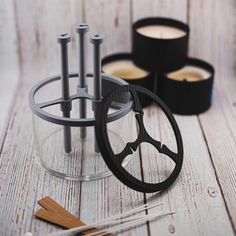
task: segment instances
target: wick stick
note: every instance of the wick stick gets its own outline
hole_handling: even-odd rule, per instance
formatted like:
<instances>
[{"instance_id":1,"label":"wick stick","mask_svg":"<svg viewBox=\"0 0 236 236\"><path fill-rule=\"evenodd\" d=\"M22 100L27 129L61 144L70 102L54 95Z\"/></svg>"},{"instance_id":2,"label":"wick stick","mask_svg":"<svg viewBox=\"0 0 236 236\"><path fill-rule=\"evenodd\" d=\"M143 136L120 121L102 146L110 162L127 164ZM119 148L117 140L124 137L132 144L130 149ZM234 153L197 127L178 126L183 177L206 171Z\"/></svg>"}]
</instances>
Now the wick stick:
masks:
<instances>
[{"instance_id":1,"label":"wick stick","mask_svg":"<svg viewBox=\"0 0 236 236\"><path fill-rule=\"evenodd\" d=\"M119 230L122 230L126 228L134 227L137 225L142 224L155 219L161 217L172 214L174 214L174 212L167 212L169 213L159 214L154 214L138 216L131 217L124 219L117 220L111 221L106 221L101 223L97 223L95 227L100 227L112 224L116 224L123 223L123 224L115 226L114 226L101 230L87 234L87 236L101 236L113 233ZM82 232L89 229L90 226L85 227L81 227L75 228L68 230L64 230L57 232L48 234L47 236L54 236L69 235ZM92 228L95 225L91 225Z\"/></svg>"},{"instance_id":2,"label":"wick stick","mask_svg":"<svg viewBox=\"0 0 236 236\"><path fill-rule=\"evenodd\" d=\"M107 228L108 229L100 230L100 231L89 234L86 236L105 236L105 235L113 233L118 231L135 227L141 224L145 224L148 221L152 221L158 218L173 214L175 213L173 212L169 212L159 215L161 214L156 214L146 215L142 217L137 218L137 219L130 222L126 223L116 226Z\"/></svg>"},{"instance_id":3,"label":"wick stick","mask_svg":"<svg viewBox=\"0 0 236 236\"><path fill-rule=\"evenodd\" d=\"M92 225L88 225L77 228L73 228L69 230L65 230L53 233L51 233L45 236L58 236L68 234L78 234L88 230L94 227L100 227L117 224L120 223L129 222L133 220L133 221L136 220L141 219L145 216L133 216L135 217L131 217L123 219L115 220L111 221L107 221L99 223L92 227ZM98 231L86 234L87 235L94 234L95 232L95 235L101 233L101 230L96 230ZM104 231L105 233L105 230Z\"/></svg>"},{"instance_id":4,"label":"wick stick","mask_svg":"<svg viewBox=\"0 0 236 236\"><path fill-rule=\"evenodd\" d=\"M86 76L86 70L85 43L85 33L88 32L89 27L88 26L87 24L80 24L80 25L76 27L76 31L79 35L79 73L78 90L79 92L79 89L83 89L87 91ZM80 118L86 118L86 99L80 99L79 102L79 110ZM84 139L85 137L86 139L86 127L81 127L80 130L80 137Z\"/></svg>"},{"instance_id":5,"label":"wick stick","mask_svg":"<svg viewBox=\"0 0 236 236\"><path fill-rule=\"evenodd\" d=\"M145 211L159 206L165 204L163 203L156 203L154 204L145 204L141 206L135 208L120 214L118 214L103 220L90 225L81 226L71 229L67 230L63 230L61 231L48 234L47 236L57 236L61 235L70 234L81 232L97 226L100 226L110 224L114 224L118 222L118 221L121 222L133 220L140 218L138 217L130 217L127 219L123 219L131 215L136 214L145 210ZM29 232L24 235L25 236L31 236L33 235ZM45 207L45 205L41 203L45 203L41 201L40 203L43 207ZM141 219L144 216L140 216ZM43 199L43 201L47 201L45 200Z\"/></svg>"},{"instance_id":6,"label":"wick stick","mask_svg":"<svg viewBox=\"0 0 236 236\"><path fill-rule=\"evenodd\" d=\"M67 230L65 230L50 234L47 236L55 236L62 235L65 233L77 233L82 232L91 228L94 228L99 226L103 226L108 224L115 223L117 219L124 218L125 218L133 214L136 214L145 210L148 210L164 204L165 203L155 203L155 204L148 205L150 204L145 204L134 209L128 211L124 213L118 214L114 216L108 218L90 225L82 226ZM125 220L123 219L120 221ZM128 217L127 221L129 219Z\"/></svg>"},{"instance_id":7,"label":"wick stick","mask_svg":"<svg viewBox=\"0 0 236 236\"><path fill-rule=\"evenodd\" d=\"M94 36L90 38L90 41L93 45L93 62L94 80L94 95L93 99L94 105L94 110L95 116L96 118L96 114L98 107L98 103L101 102L102 97L102 93L101 74L101 66L100 49L100 45L103 41L104 37L103 36L99 34L95 34ZM99 149L96 140L96 136L95 139L95 152L98 153L99 153Z\"/></svg>"},{"instance_id":8,"label":"wick stick","mask_svg":"<svg viewBox=\"0 0 236 236\"><path fill-rule=\"evenodd\" d=\"M71 41L71 37L67 34L61 34L57 39L60 44L61 48L61 72L62 92L62 98L64 101L68 101L68 103L65 103L61 105L61 109L64 117L70 118L70 114L71 106L69 102L70 97L69 92L69 81L68 62L68 51L67 44ZM66 153L70 153L71 151L71 128L68 126L64 126L64 148Z\"/></svg>"}]
</instances>

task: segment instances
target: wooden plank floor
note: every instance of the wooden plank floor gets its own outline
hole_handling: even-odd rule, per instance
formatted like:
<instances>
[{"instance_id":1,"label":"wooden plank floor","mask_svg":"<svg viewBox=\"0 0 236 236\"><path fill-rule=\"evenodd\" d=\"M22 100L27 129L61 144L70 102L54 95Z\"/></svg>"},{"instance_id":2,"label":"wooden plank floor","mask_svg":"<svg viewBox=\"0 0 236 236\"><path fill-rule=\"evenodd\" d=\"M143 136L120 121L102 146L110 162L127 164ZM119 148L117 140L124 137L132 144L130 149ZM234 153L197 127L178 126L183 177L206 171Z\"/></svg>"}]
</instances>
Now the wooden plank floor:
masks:
<instances>
[{"instance_id":1,"label":"wooden plank floor","mask_svg":"<svg viewBox=\"0 0 236 236\"><path fill-rule=\"evenodd\" d=\"M236 19L236 0L223 1L219 0L149 0L145 1L139 0L69 0L34 1L0 0L0 64L2 71L0 82L0 231L2 236L20 235L30 230L35 235L45 235L46 233L59 230L59 228L33 218L33 213L38 209L37 200L48 195L60 203L71 212L86 222L90 223L129 209L147 202L164 202L166 210L175 211L174 215L131 230L120 233L119 235L197 235L235 235L236 231L236 122ZM176 18L188 23L191 29L189 51L191 56L205 59L214 65L216 72L212 108L199 116L175 116L183 136L185 154L183 168L179 177L175 184L165 192L154 194L142 194L128 188L119 182L114 176L98 181L79 183L63 180L49 175L37 165L33 157L33 141L31 112L28 105L28 92L34 83L48 76L59 72L59 52L55 37L57 33L68 31L72 34L77 23L87 21L91 27L91 32L104 32L107 38L103 48L103 55L115 52L130 50L131 22L145 16L166 16ZM171 131L162 114L153 106L145 111L145 119L152 135L174 146ZM145 179L153 179L154 177L149 170L165 168L170 165L168 161L163 160L157 165L156 160L152 159L153 151L149 146L141 146L140 151L135 153L136 157L142 161L142 171L139 162L131 165L137 176L141 176ZM70 53L70 71L77 71L76 44L73 39ZM121 129L124 131L129 128L131 136L135 136L137 132L135 124L130 121ZM89 49L88 68L91 68L91 49ZM151 161L145 161L149 156Z\"/></svg>"}]
</instances>

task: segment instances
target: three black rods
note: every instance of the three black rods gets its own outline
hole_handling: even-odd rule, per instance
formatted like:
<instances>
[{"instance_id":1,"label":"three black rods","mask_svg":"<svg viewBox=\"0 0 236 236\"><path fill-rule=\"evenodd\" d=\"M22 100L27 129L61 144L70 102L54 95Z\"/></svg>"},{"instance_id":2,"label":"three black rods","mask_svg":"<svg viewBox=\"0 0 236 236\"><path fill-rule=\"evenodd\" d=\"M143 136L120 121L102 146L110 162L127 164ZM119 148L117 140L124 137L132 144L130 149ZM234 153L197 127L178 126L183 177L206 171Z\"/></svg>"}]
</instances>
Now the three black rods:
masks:
<instances>
[{"instance_id":1,"label":"three black rods","mask_svg":"<svg viewBox=\"0 0 236 236\"><path fill-rule=\"evenodd\" d=\"M60 43L61 51L61 78L62 96L62 100L64 101L61 105L61 109L63 117L70 118L71 104L69 88L68 50L68 44L71 40L71 37L67 34L62 34L56 39ZM93 62L94 80L93 105L94 113L94 117L96 117L97 107L98 109L98 103L101 102L102 96L101 64L101 60L100 45L103 41L104 37L100 34L96 34L90 38L90 42L93 44ZM87 93L86 72L86 63L85 40L85 35L88 31L89 28L87 24L81 24L76 27L76 31L79 36L79 49L78 53L79 57L79 77L77 89L78 94L81 91ZM63 127L64 148L66 153L71 153L71 127L67 126ZM79 99L79 117L85 120L86 116L86 99ZM84 139L86 136L86 127L80 127L80 137ZM95 134L94 137L95 147L95 152L98 153L99 151L97 144Z\"/></svg>"}]
</instances>

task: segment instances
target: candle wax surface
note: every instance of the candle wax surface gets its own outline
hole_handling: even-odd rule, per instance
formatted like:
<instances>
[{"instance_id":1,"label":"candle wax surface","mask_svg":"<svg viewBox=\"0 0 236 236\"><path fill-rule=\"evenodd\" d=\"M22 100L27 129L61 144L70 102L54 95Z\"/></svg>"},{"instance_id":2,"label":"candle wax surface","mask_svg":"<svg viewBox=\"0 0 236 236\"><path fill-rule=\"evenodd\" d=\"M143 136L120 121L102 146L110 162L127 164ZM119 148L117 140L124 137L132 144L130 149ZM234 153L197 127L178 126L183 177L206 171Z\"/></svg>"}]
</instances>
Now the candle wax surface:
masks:
<instances>
[{"instance_id":1,"label":"candle wax surface","mask_svg":"<svg viewBox=\"0 0 236 236\"><path fill-rule=\"evenodd\" d=\"M102 66L103 71L108 74L128 80L137 79L141 79L149 74L150 73L138 67L130 60L120 60L116 61L110 62Z\"/></svg>"},{"instance_id":2,"label":"candle wax surface","mask_svg":"<svg viewBox=\"0 0 236 236\"><path fill-rule=\"evenodd\" d=\"M151 38L168 39L173 39L182 37L187 34L186 33L185 31L175 27L163 25L146 25L148 26L143 26L137 29L137 31L138 33Z\"/></svg>"},{"instance_id":3,"label":"candle wax surface","mask_svg":"<svg viewBox=\"0 0 236 236\"><path fill-rule=\"evenodd\" d=\"M198 81L207 79L209 78L211 74L206 70L202 68L193 66L190 66L186 65L181 69L167 74L167 77L171 79L181 81L185 81L183 80L190 82Z\"/></svg>"}]
</instances>

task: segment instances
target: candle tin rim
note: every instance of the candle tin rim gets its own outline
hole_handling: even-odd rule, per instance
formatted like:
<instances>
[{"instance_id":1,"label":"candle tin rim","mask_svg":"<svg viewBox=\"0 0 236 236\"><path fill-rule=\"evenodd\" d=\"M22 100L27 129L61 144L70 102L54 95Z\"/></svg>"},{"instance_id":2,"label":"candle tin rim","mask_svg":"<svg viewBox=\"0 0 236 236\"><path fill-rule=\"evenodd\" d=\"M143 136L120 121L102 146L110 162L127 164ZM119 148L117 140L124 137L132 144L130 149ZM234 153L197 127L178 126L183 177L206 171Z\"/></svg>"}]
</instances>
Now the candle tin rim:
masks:
<instances>
[{"instance_id":1,"label":"candle tin rim","mask_svg":"<svg viewBox=\"0 0 236 236\"><path fill-rule=\"evenodd\" d=\"M190 29L188 25L188 24L185 23L175 19L162 17L146 17L148 18L144 18L140 19L133 23L133 31L139 35L153 41L173 41L178 40L183 38L188 37L189 33L190 33ZM149 25L159 25L172 26L182 30L186 32L186 34L180 37L176 38L155 38L147 36L138 32L137 29L143 26L147 26Z\"/></svg>"},{"instance_id":2,"label":"candle tin rim","mask_svg":"<svg viewBox=\"0 0 236 236\"><path fill-rule=\"evenodd\" d=\"M190 58L187 58L184 66L190 65L191 66L196 66L209 72L210 74L211 75L207 78L202 80L190 81L183 80L183 81L173 79L167 76L167 74L171 73L176 71L176 70L167 72L168 73L162 73L162 77L163 76L167 79L173 82L174 83L192 83L190 84L205 83L203 82L210 80L208 79L213 80L214 78L215 71L213 66L209 63L203 60L196 58L188 57ZM180 70L184 67L177 69Z\"/></svg>"},{"instance_id":3,"label":"candle tin rim","mask_svg":"<svg viewBox=\"0 0 236 236\"><path fill-rule=\"evenodd\" d=\"M137 78L132 78L128 79L124 78L120 78L126 81L132 81L136 80L149 79L146 77L148 77L153 74L153 72L146 70L142 68L135 64L134 60L133 59L132 53L122 52L120 53L116 53L110 54L104 57L103 56L102 63L102 67L105 65L106 64L117 61L127 60L127 59L133 62L136 67L139 68L147 73L145 76ZM103 73L107 73L103 70L103 68L102 69Z\"/></svg>"},{"instance_id":4,"label":"candle tin rim","mask_svg":"<svg viewBox=\"0 0 236 236\"><path fill-rule=\"evenodd\" d=\"M126 52L122 52L120 53L116 53L106 56L102 59L102 70L104 73L103 68L103 66L106 64L117 61L127 60L127 59L133 62L135 65L136 66L147 73L145 76L136 78L135 77L128 79L120 77L121 79L125 81L129 84L133 84L141 86L148 89L152 91L154 90L154 78L155 74L153 72L146 70L142 68L135 64L135 62L134 62L132 53ZM151 104L152 100L147 97L141 96L140 99L142 106L145 107L149 106Z\"/></svg>"}]
</instances>

